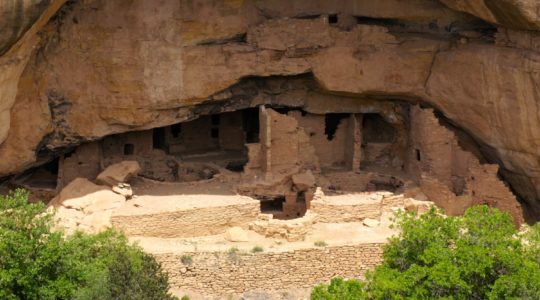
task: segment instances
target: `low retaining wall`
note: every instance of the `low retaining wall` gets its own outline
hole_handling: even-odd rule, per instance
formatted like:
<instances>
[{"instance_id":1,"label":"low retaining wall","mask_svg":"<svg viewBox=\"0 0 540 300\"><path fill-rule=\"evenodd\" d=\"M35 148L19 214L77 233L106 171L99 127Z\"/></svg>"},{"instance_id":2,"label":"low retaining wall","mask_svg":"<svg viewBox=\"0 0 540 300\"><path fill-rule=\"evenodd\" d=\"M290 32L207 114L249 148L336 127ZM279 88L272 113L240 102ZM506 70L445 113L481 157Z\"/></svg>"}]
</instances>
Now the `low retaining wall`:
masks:
<instances>
[{"instance_id":1,"label":"low retaining wall","mask_svg":"<svg viewBox=\"0 0 540 300\"><path fill-rule=\"evenodd\" d=\"M382 244L371 243L365 244L291 250L280 252L245 253L209 252L188 252L180 254L158 254L154 255L162 264L165 271L169 272L169 280L172 287L208 295L222 295L234 293L243 293L247 291L271 291L295 288L310 288L320 283L329 281L332 277L341 276L347 278L361 278L367 270L371 269L382 261ZM191 257L191 264L183 264L181 260L182 255Z\"/></svg>"},{"instance_id":2,"label":"low retaining wall","mask_svg":"<svg viewBox=\"0 0 540 300\"><path fill-rule=\"evenodd\" d=\"M112 215L111 220L113 227L123 230L127 236L140 236L170 238L173 237L192 237L219 234L224 233L229 227L238 226L248 229L249 223L255 221L260 212L259 201L250 201L249 203L225 205L223 206L205 207L147 214L131 215L127 214L123 215Z\"/></svg>"}]
</instances>

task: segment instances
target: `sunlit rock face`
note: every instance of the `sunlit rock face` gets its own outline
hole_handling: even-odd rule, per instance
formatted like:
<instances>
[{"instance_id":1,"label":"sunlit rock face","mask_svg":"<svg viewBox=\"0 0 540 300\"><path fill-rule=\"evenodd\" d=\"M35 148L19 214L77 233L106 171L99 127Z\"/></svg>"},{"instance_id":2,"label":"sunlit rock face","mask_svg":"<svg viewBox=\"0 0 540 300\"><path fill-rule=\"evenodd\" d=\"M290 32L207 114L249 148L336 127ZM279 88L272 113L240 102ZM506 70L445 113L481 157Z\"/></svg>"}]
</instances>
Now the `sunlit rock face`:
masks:
<instances>
[{"instance_id":1,"label":"sunlit rock face","mask_svg":"<svg viewBox=\"0 0 540 300\"><path fill-rule=\"evenodd\" d=\"M220 112L225 104L243 100L231 97L229 88L245 78L258 77L312 75L321 93L346 95L362 101L401 100L435 108L441 116L476 144L487 161L501 165L501 174L517 195L521 197L530 215L540 215L540 123L538 109L540 79L539 70L538 4L532 0L476 1L429 0L339 1L211 1L81 0L74 1L6 1L0 5L0 16L23 10L22 17L1 18L10 25L0 35L0 114L0 175L5 176L21 172L79 144L116 133L154 128L192 119L200 114L200 104Z\"/></svg>"}]
</instances>

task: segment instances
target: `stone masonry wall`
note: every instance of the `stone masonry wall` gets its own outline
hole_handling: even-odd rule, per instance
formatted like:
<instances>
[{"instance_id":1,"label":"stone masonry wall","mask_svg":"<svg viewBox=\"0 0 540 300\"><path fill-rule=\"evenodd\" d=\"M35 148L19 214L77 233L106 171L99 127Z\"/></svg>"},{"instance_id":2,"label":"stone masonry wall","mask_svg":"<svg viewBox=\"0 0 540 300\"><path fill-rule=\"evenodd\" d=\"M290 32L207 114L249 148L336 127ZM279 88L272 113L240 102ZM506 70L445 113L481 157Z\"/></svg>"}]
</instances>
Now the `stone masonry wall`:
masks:
<instances>
[{"instance_id":1,"label":"stone masonry wall","mask_svg":"<svg viewBox=\"0 0 540 300\"><path fill-rule=\"evenodd\" d=\"M382 206L381 199L372 199L374 200L354 201L349 201L349 203L342 201L337 202L330 200L327 201L323 200L312 200L310 210L314 213L318 215L318 221L325 223L355 222L359 222L367 218L377 219L381 216Z\"/></svg>"},{"instance_id":2,"label":"stone masonry wall","mask_svg":"<svg viewBox=\"0 0 540 300\"><path fill-rule=\"evenodd\" d=\"M222 295L257 290L280 290L292 288L309 288L319 283L326 282L337 275L347 278L362 278L366 271L372 269L382 261L382 245L374 243L365 244L294 250L284 252L238 253L216 252L188 252L181 254L156 254L155 257L162 263L164 270L169 273L169 279L173 288L189 289L195 292L212 295ZM181 261L182 255L191 256L193 262L189 265L184 265Z\"/></svg>"},{"instance_id":3,"label":"stone masonry wall","mask_svg":"<svg viewBox=\"0 0 540 300\"><path fill-rule=\"evenodd\" d=\"M248 224L256 219L260 211L259 205L259 201L252 201L245 203L212 207L206 207L178 210L170 212L151 213L140 215L131 215L128 213L116 214L111 217L111 222L114 227L123 230L129 236L176 237L189 237L219 234L225 232L227 228L237 226L248 228Z\"/></svg>"},{"instance_id":4,"label":"stone masonry wall","mask_svg":"<svg viewBox=\"0 0 540 300\"><path fill-rule=\"evenodd\" d=\"M490 206L498 208L508 212L512 215L517 225L523 223L523 211L521 205L508 187L498 177L499 165L482 163L473 154L462 149L454 133L440 124L432 109L422 109L418 106L411 106L410 142L408 172L421 185L422 191L426 196L449 214L460 214L471 205L488 203Z\"/></svg>"}]
</instances>

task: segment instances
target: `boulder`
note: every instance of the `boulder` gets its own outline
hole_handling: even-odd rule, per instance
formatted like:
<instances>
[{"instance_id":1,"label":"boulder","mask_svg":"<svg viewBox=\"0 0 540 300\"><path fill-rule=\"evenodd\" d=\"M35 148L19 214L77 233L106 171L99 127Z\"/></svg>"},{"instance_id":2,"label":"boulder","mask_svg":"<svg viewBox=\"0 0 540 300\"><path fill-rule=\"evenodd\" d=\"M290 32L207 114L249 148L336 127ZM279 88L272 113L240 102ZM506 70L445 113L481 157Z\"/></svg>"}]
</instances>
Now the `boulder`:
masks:
<instances>
[{"instance_id":1,"label":"boulder","mask_svg":"<svg viewBox=\"0 0 540 300\"><path fill-rule=\"evenodd\" d=\"M245 230L240 227L231 227L226 231L225 235L225 239L232 242L244 242L249 241L249 239Z\"/></svg>"},{"instance_id":2,"label":"boulder","mask_svg":"<svg viewBox=\"0 0 540 300\"><path fill-rule=\"evenodd\" d=\"M310 170L307 170L307 171L293 175L292 178L293 183L297 190L298 191L302 192L303 191L307 191L307 190L315 185L315 178L313 174Z\"/></svg>"},{"instance_id":3,"label":"boulder","mask_svg":"<svg viewBox=\"0 0 540 300\"><path fill-rule=\"evenodd\" d=\"M123 183L128 181L139 173L141 169L139 163L136 161L123 161L109 166L102 172L97 176L96 181L101 184L107 185L112 187L119 183Z\"/></svg>"},{"instance_id":4,"label":"boulder","mask_svg":"<svg viewBox=\"0 0 540 300\"><path fill-rule=\"evenodd\" d=\"M126 201L124 197L113 192L108 187L97 185L84 178L78 178L74 180L63 189L58 196L53 199L49 205L56 207L62 207L87 212L91 212L109 209L118 207Z\"/></svg>"},{"instance_id":5,"label":"boulder","mask_svg":"<svg viewBox=\"0 0 540 300\"><path fill-rule=\"evenodd\" d=\"M48 207L55 207L55 218L58 222L58 227L63 229L69 233L79 229L93 233L98 232L110 226L110 217L112 210L119 207L124 204L126 200L124 196L114 193L109 187L97 185L84 178L77 178L65 187L51 202Z\"/></svg>"},{"instance_id":6,"label":"boulder","mask_svg":"<svg viewBox=\"0 0 540 300\"><path fill-rule=\"evenodd\" d=\"M101 191L106 190L110 190L106 187L97 185L85 178L77 178L65 186L62 190L55 198L53 198L49 204L49 206L57 207L62 206L68 208L76 209L80 210L91 204L93 199L93 195Z\"/></svg>"}]
</instances>

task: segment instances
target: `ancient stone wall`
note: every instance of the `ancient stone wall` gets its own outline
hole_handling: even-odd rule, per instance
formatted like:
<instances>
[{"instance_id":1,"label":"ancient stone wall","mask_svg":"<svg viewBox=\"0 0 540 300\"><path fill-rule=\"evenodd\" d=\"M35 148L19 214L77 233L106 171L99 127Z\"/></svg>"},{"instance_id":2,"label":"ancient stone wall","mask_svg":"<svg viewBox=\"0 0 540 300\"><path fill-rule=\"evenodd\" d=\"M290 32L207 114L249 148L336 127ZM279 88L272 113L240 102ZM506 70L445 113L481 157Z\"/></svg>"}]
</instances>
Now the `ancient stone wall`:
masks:
<instances>
[{"instance_id":1,"label":"ancient stone wall","mask_svg":"<svg viewBox=\"0 0 540 300\"><path fill-rule=\"evenodd\" d=\"M219 142L221 150L243 150L246 142L246 138L242 124L243 120L242 116L242 112L231 112L229 113L224 113L220 115L219 132Z\"/></svg>"},{"instance_id":2,"label":"ancient stone wall","mask_svg":"<svg viewBox=\"0 0 540 300\"><path fill-rule=\"evenodd\" d=\"M516 223L523 223L523 213L522 208L515 196L506 185L498 176L499 165L483 164L473 154L462 149L454 133L440 124L432 109L422 109L417 106L411 107L410 140L408 166L408 172L420 185L422 190L429 199L444 209L450 214L460 214L469 206L475 204L489 204L494 207L502 209L511 213Z\"/></svg>"},{"instance_id":3,"label":"ancient stone wall","mask_svg":"<svg viewBox=\"0 0 540 300\"><path fill-rule=\"evenodd\" d=\"M351 222L359 222L366 218L379 218L382 211L382 197L371 197L366 194L364 198L360 195L345 195L341 196L326 196L324 200L312 200L310 211L318 215L318 221L330 223Z\"/></svg>"},{"instance_id":4,"label":"ancient stone wall","mask_svg":"<svg viewBox=\"0 0 540 300\"><path fill-rule=\"evenodd\" d=\"M305 168L315 171L319 171L319 160L307 134L302 127L300 127L296 118L288 115L279 113L269 108L262 108L260 116L261 164L263 172L277 176L285 174L296 168Z\"/></svg>"},{"instance_id":5,"label":"ancient stone wall","mask_svg":"<svg viewBox=\"0 0 540 300\"><path fill-rule=\"evenodd\" d=\"M293 111L288 114L296 119L299 125L305 132L309 138L309 142L314 148L321 167L342 166L346 163L346 144L349 138L348 136L349 118L345 118L340 120L331 138L325 134L325 116L321 115L307 114L303 116L299 111ZM302 148L300 151L304 151Z\"/></svg>"},{"instance_id":6,"label":"ancient stone wall","mask_svg":"<svg viewBox=\"0 0 540 300\"><path fill-rule=\"evenodd\" d=\"M91 180L95 179L101 170L101 166L100 165L102 157L102 153L101 144L95 142L81 145L72 153L64 156L59 159L58 188L62 188L67 185L76 178L85 178Z\"/></svg>"},{"instance_id":7,"label":"ancient stone wall","mask_svg":"<svg viewBox=\"0 0 540 300\"><path fill-rule=\"evenodd\" d=\"M173 288L186 288L203 294L218 295L225 295L229 293L239 293L256 290L279 290L291 288L309 288L319 283L326 282L336 276L342 276L348 278L361 278L367 270L371 269L382 262L382 251L381 244L365 244L278 251L274 252L250 253L237 252L233 253L223 252L188 252L180 254L155 254L156 259L161 262L165 271L169 273L169 280ZM193 263L184 265L181 261L182 256L190 256Z\"/></svg>"},{"instance_id":8,"label":"ancient stone wall","mask_svg":"<svg viewBox=\"0 0 540 300\"><path fill-rule=\"evenodd\" d=\"M127 235L132 236L173 237L189 237L210 235L223 233L229 228L235 226L239 226L247 229L250 222L255 221L260 211L260 205L258 201L245 197L238 198L228 198L232 201L218 205L211 203L205 203L199 207L194 203L174 203L174 198L169 202L161 204L161 209L149 207L145 210L127 207L117 211L111 218L111 224L116 228L123 230ZM176 207L181 204L185 207ZM205 196L200 195L201 198Z\"/></svg>"},{"instance_id":9,"label":"ancient stone wall","mask_svg":"<svg viewBox=\"0 0 540 300\"><path fill-rule=\"evenodd\" d=\"M153 150L152 130L147 130L145 131L138 131L108 136L103 139L102 145L104 157L131 155L140 155L148 153Z\"/></svg>"}]
</instances>

